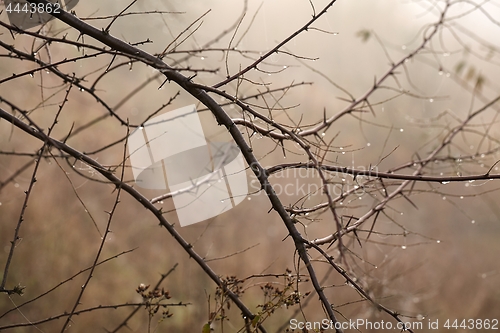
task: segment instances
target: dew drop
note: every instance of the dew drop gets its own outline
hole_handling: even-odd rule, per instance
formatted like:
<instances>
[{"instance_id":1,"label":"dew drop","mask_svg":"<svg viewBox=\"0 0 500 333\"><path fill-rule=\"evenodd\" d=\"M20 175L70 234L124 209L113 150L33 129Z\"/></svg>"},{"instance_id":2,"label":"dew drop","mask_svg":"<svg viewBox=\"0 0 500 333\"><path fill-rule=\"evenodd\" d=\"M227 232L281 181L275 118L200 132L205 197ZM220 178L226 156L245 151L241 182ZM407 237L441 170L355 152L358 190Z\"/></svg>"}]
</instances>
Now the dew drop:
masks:
<instances>
[{"instance_id":1,"label":"dew drop","mask_svg":"<svg viewBox=\"0 0 500 333\"><path fill-rule=\"evenodd\" d=\"M339 35L339 32L334 32L333 34L334 36Z\"/></svg>"},{"instance_id":2,"label":"dew drop","mask_svg":"<svg viewBox=\"0 0 500 333\"><path fill-rule=\"evenodd\" d=\"M434 102L434 99L432 98L430 99L429 100L430 103Z\"/></svg>"},{"instance_id":3,"label":"dew drop","mask_svg":"<svg viewBox=\"0 0 500 333\"><path fill-rule=\"evenodd\" d=\"M205 56L204 58L203 56L199 59L204 60L205 60Z\"/></svg>"},{"instance_id":4,"label":"dew drop","mask_svg":"<svg viewBox=\"0 0 500 333\"><path fill-rule=\"evenodd\" d=\"M325 136L327 134L324 132L320 135Z\"/></svg>"},{"instance_id":5,"label":"dew drop","mask_svg":"<svg viewBox=\"0 0 500 333\"><path fill-rule=\"evenodd\" d=\"M441 184L445 185L450 183L450 181L442 181Z\"/></svg>"},{"instance_id":6,"label":"dew drop","mask_svg":"<svg viewBox=\"0 0 500 333\"><path fill-rule=\"evenodd\" d=\"M20 186L18 185L20 184L16 183L15 182L14 187L18 188Z\"/></svg>"},{"instance_id":7,"label":"dew drop","mask_svg":"<svg viewBox=\"0 0 500 333\"><path fill-rule=\"evenodd\" d=\"M439 71L438 73L441 77L444 73L443 71Z\"/></svg>"},{"instance_id":8,"label":"dew drop","mask_svg":"<svg viewBox=\"0 0 500 333\"><path fill-rule=\"evenodd\" d=\"M442 241L438 240L435 242L439 244L439 243Z\"/></svg>"},{"instance_id":9,"label":"dew drop","mask_svg":"<svg viewBox=\"0 0 500 333\"><path fill-rule=\"evenodd\" d=\"M407 247L404 245L400 247L403 249L404 251Z\"/></svg>"},{"instance_id":10,"label":"dew drop","mask_svg":"<svg viewBox=\"0 0 500 333\"><path fill-rule=\"evenodd\" d=\"M474 224L477 222L474 220L472 220L471 223Z\"/></svg>"},{"instance_id":11,"label":"dew drop","mask_svg":"<svg viewBox=\"0 0 500 333\"><path fill-rule=\"evenodd\" d=\"M446 200L446 197L444 196L443 195L442 200Z\"/></svg>"},{"instance_id":12,"label":"dew drop","mask_svg":"<svg viewBox=\"0 0 500 333\"><path fill-rule=\"evenodd\" d=\"M464 196L460 196L460 199L464 199Z\"/></svg>"},{"instance_id":13,"label":"dew drop","mask_svg":"<svg viewBox=\"0 0 500 333\"><path fill-rule=\"evenodd\" d=\"M224 200L219 201L222 203L224 203Z\"/></svg>"},{"instance_id":14,"label":"dew drop","mask_svg":"<svg viewBox=\"0 0 500 333\"><path fill-rule=\"evenodd\" d=\"M33 73L28 74L31 75L29 76L33 78L34 76L34 74Z\"/></svg>"},{"instance_id":15,"label":"dew drop","mask_svg":"<svg viewBox=\"0 0 500 333\"><path fill-rule=\"evenodd\" d=\"M398 131L403 132L405 130L402 128Z\"/></svg>"},{"instance_id":16,"label":"dew drop","mask_svg":"<svg viewBox=\"0 0 500 333\"><path fill-rule=\"evenodd\" d=\"M448 72L447 74L446 72L446 76L448 79L451 75L452 74Z\"/></svg>"},{"instance_id":17,"label":"dew drop","mask_svg":"<svg viewBox=\"0 0 500 333\"><path fill-rule=\"evenodd\" d=\"M401 211L400 215L404 215L403 211L402 213Z\"/></svg>"},{"instance_id":18,"label":"dew drop","mask_svg":"<svg viewBox=\"0 0 500 333\"><path fill-rule=\"evenodd\" d=\"M406 50L407 46L406 45L402 45L402 49L405 50Z\"/></svg>"},{"instance_id":19,"label":"dew drop","mask_svg":"<svg viewBox=\"0 0 500 333\"><path fill-rule=\"evenodd\" d=\"M370 147L371 145L372 144L368 142L366 145L366 146Z\"/></svg>"},{"instance_id":20,"label":"dew drop","mask_svg":"<svg viewBox=\"0 0 500 333\"><path fill-rule=\"evenodd\" d=\"M246 199L250 201L251 199L251 197L249 197Z\"/></svg>"}]
</instances>

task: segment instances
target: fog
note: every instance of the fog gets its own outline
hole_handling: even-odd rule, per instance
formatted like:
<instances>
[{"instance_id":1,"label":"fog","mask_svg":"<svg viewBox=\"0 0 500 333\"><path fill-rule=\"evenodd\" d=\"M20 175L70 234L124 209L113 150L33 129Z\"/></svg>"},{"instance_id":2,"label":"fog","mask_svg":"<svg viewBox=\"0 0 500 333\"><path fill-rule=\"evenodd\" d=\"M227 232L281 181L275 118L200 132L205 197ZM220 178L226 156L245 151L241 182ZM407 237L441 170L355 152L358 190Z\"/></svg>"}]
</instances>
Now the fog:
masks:
<instances>
[{"instance_id":1,"label":"fog","mask_svg":"<svg viewBox=\"0 0 500 333\"><path fill-rule=\"evenodd\" d=\"M500 3L487 0L479 10L467 1L452 6L441 29L420 49L439 21L445 1L338 0L322 18L296 36L254 69L220 88L292 132L298 134L342 113L331 125L305 139L322 164L364 170L411 175L425 158L432 157L421 175L439 177L498 174L498 102L466 126L437 157L431 155L466 118L500 94L499 25ZM417 182L385 206L375 222L370 218L358 235L345 235L350 265L345 267L377 301L414 319L489 318L499 313L499 225L498 181L484 180L455 182ZM111 25L108 33L154 55L165 53L163 61L201 85L213 86L248 66L307 24L329 1L287 0L241 1L169 1L139 0ZM117 188L82 160L47 156L41 159L37 180L22 229L22 242L17 245L8 283L27 285L25 299L32 298L93 263L104 230ZM124 192L102 254L108 257L135 249L98 268L84 299L85 306L143 301L135 291L139 283L154 285L161 274L180 263L164 283L176 302L191 303L184 308L170 308L175 315L158 324L159 331L201 331L218 297L213 282L145 208ZM158 203L165 217L219 276L245 278L243 299L255 313L262 310L261 288L266 281L254 276L270 273L269 282L281 286L273 276L298 267L294 244L252 171L246 169L250 195L231 211L183 229L170 199ZM120 117L137 127L158 109L160 114L195 103L207 139L233 141L226 128L219 125L211 112L193 96L149 66L127 57L106 54L59 65L63 73L73 73ZM12 74L38 68L39 64L7 55L10 44L25 52L44 40L20 34L13 37L3 26L1 32L0 84L0 106L20 105L43 129L51 126L69 83L46 70L7 81ZM110 168L122 165L127 128L119 123L88 91L73 86L52 137L67 138L67 144ZM16 172L34 156L13 154L38 152L42 143L0 118L0 240L6 257L32 175L32 167ZM297 210L327 203L321 180L315 169L290 169L270 175L269 180L303 236L310 241L336 233L338 227L329 209L293 214ZM328 184L344 228L381 202L402 182L394 179L372 180L339 172L328 173ZM0 297L0 328L13 323L36 320L69 311L84 281L83 274L46 297L18 311L7 312L20 297ZM359 301L359 294L314 251L309 252L328 295L345 317L393 320L366 301ZM311 161L295 141L276 139L237 125L259 162L266 168L283 163ZM113 16L127 7L130 1L81 1L74 9L79 18L101 30L109 26ZM126 308L107 313L97 311L73 318L75 331L91 331L118 325L128 313ZM96 51L55 41L37 52L41 60L53 63ZM40 35L55 35L99 47L103 44L55 19L41 30ZM246 118L265 129L270 123L249 115L220 95L209 93L233 119ZM265 324L274 332L290 318L293 308L282 304ZM303 312L308 319L321 320L325 315L315 296ZM128 325L133 332L146 331L150 316L142 310ZM240 311L233 306L226 311L236 332L241 325ZM166 192L134 187L149 200ZM127 160L123 179L133 185L133 176ZM61 323L51 322L38 326L47 331L60 328ZM338 259L337 242L324 250ZM80 127L100 117L104 119L80 131ZM362 101L344 116L353 99ZM301 293L315 290L301 281ZM345 191L361 189L342 200ZM301 262L300 273L307 274Z\"/></svg>"}]
</instances>

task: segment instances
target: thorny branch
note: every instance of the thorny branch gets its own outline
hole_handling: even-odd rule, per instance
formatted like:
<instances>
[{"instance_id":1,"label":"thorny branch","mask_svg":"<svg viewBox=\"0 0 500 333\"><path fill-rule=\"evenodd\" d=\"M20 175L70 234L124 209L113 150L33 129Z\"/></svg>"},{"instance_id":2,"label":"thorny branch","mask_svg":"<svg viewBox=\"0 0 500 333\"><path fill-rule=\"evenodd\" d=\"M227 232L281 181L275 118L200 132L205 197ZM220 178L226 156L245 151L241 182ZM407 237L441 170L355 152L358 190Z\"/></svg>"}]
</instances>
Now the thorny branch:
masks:
<instances>
[{"instance_id":1,"label":"thorny branch","mask_svg":"<svg viewBox=\"0 0 500 333\"><path fill-rule=\"evenodd\" d=\"M127 43L110 35L112 26L121 17L141 13L125 12L135 4L134 0L118 14L108 17L112 20L102 31L63 11L53 15L79 32L82 42L48 36L41 31L34 33L0 22L11 33L24 34L44 41L44 47L54 44L69 45L95 52L54 62L44 61L34 50L27 52L0 40L0 47L7 51L10 58L29 61L39 67L0 79L0 84L11 82L22 77L49 70L70 87L52 125L47 133L30 117L30 112L19 107L8 98L0 97L0 101L23 116L19 118L0 107L0 116L19 129L43 142L42 148L35 153L0 152L5 155L36 157L0 183L0 190L17 177L34 162L34 168L11 245L0 287L0 291L8 294L21 293L20 287L6 288L7 278L28 202L42 158L64 158L71 166L70 157L87 165L103 176L104 181L74 170L87 179L114 185L117 193L98 252L85 282L70 312L35 322L0 327L4 329L37 324L61 318L66 318L61 331L65 331L74 315L99 309L136 306L134 310L113 332L125 327L128 321L139 309L141 303L106 306L77 310L95 268L100 264L99 260L121 192L125 191L152 213L177 242L240 310L245 320L247 333L252 330L252 326L264 332L262 313L254 313L242 301L240 295L228 286L227 281L216 273L163 215L163 211L154 206L157 201L172 197L172 192L153 199L147 198L124 180L127 157L125 153L129 128L139 126L174 102L181 95L180 91L154 112L150 113L140 125L132 125L117 113L118 109L147 85L164 76L163 84L173 82L204 105L227 130L240 149L247 163L259 182L260 190L265 192L274 210L283 222L296 250L308 273L309 278L325 312L333 323L338 323L336 308L325 293L324 280L320 280L309 251L316 250L331 267L377 309L382 310L398 322L403 323L399 313L385 306L368 293L357 279L351 277L355 272L349 265L347 256L352 254L343 236L349 235L361 245L358 233L365 222L373 220L366 241L374 231L375 224L397 197L401 197L417 207L409 198L417 183L441 183L497 180L500 176L496 171L499 160L486 166L487 172L453 176L428 174L430 164L439 161L473 160L475 155L456 157L450 153L457 135L471 133L481 136L479 147L487 140L491 147L483 155L494 156L499 148L490 145L500 143L491 132L497 116L488 124L482 124L484 129L473 129L471 123L488 110L497 109L500 96L487 100L479 91L485 79L479 76L473 89L484 104L453 127L449 125L438 143L423 159L417 154L411 161L385 171L379 171L378 164L365 169L345 167L330 158L331 154L338 152L333 143L337 136L327 143L324 138L327 131L349 115L361 122L366 122L359 114L371 112L375 116L377 103L373 102L375 93L383 89L393 90L396 96L404 95L421 98L402 88L397 78L401 69L409 76L405 63L426 52L433 52L433 40L439 38L442 31L454 17L447 17L448 11L456 2L444 1L441 8L436 4L434 10L439 11L438 19L423 30L423 38L419 45L394 63L383 45L384 51L390 61L389 69L362 95L356 98L323 74L319 73L338 89L349 95L346 106L330 118L326 116L326 108L322 120L309 124L291 119L277 94L286 95L290 89L310 83L293 83L282 88L270 89L263 83L267 90L248 96L240 94L240 86L243 82L257 84L244 76L253 70L260 71L259 65L264 64L274 54L282 53L301 62L306 59L284 49L285 45L309 30L327 31L311 26L319 21L336 1L330 1L319 13L311 0L313 18L282 41L233 75L229 73L228 61L230 51L245 57L252 52L235 49L244 37L233 43L246 14L247 4L245 0L243 12L231 28L214 38L214 42L224 35L233 33L228 48L210 48L208 44L198 49L183 51L178 47L194 36L201 25L201 16L185 29L157 56L139 49L140 45L152 42ZM319 176L323 196L326 202L304 207L305 198L286 208L269 178L288 170L311 169ZM107 110L107 114L74 128L61 140L53 139L51 132L73 86L95 98L96 102ZM136 63L142 63L158 71L112 107L98 94L97 85L108 73ZM127 135L105 146L87 153L73 148L65 143L69 138L90 128L110 116L127 129ZM218 83L210 85L194 81L198 73L216 73L217 69L200 68L182 65L189 59L204 52L222 52L226 63L227 77ZM254 134L267 138L278 150L306 157L305 161L274 164L265 168L251 144ZM65 73L60 69L64 64L103 56L113 57L90 87L84 86L85 78ZM308 240L307 231L304 237L299 229L310 213L322 213L328 209L336 227L336 231L325 237ZM359 188L374 198L375 202L364 214L347 216L339 214L340 205ZM120 165L109 167L98 162L90 156L124 143L124 154ZM350 189L342 187L342 193L335 197L329 188L335 178L350 174L357 187ZM319 246L337 242L339 258L334 258ZM273 114L277 109L290 118L291 125L278 121ZM83 42L83 36L90 36L106 46L100 47ZM238 107L239 117L229 116L227 108ZM166 57L175 54L186 54L186 58L176 61ZM484 13L490 21L499 24L480 7L475 5L471 11L478 10ZM388 88L388 81L392 78L400 89ZM286 141L298 146L300 153L288 147ZM263 106L249 102L254 99L263 99ZM27 0L35 4L45 4L46 0ZM60 155L52 154L51 147L60 150ZM122 63L113 64L119 57L126 58ZM223 102L216 102L214 95L224 98ZM381 158L380 163L391 155L395 150ZM114 174L121 166L121 178ZM182 71L194 73L191 77L184 75ZM382 199L376 198L376 193L382 193ZM234 92L230 90L232 84L237 86ZM449 155L440 156L448 148ZM196 184L184 191L192 191ZM347 266L345 270L336 260ZM265 98L273 99L269 105ZM401 171L411 169L411 174ZM167 13L161 11L143 13ZM481 57L476 51L473 55Z\"/></svg>"}]
</instances>

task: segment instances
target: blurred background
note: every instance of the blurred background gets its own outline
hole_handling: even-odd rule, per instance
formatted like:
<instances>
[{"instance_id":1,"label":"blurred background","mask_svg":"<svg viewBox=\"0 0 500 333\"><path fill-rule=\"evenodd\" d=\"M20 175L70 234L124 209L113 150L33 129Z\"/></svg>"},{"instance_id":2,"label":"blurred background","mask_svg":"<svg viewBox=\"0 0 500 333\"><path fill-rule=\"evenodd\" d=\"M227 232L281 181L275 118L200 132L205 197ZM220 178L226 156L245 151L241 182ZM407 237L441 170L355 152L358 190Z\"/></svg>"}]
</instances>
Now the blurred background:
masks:
<instances>
[{"instance_id":1,"label":"blurred background","mask_svg":"<svg viewBox=\"0 0 500 333\"><path fill-rule=\"evenodd\" d=\"M408 193L411 202L403 197L394 198L378 219L368 241L366 231L359 242L353 234L345 238L351 268L369 294L384 305L404 315L404 321L432 320L500 319L499 265L500 243L498 181L451 183L419 183ZM373 113L366 106L338 120L321 135L331 148L325 158L330 164L366 170L374 166L382 172L410 163L398 173L411 174L415 169L411 162L426 158L455 126L500 94L499 22L500 3L492 0L479 9L470 2L459 2L448 10L442 27L416 56L410 58L369 97ZM298 35L236 85L236 81L220 89L242 99L276 89L275 93L245 100L258 111L291 128L305 129L339 113L349 104L350 95L360 99L396 63L418 49L440 18L443 1L339 0L309 30ZM0 331L13 324L34 322L70 311L88 273L80 274L50 293L18 309L14 307L32 299L93 264L117 192L91 167L78 161L46 157L40 163L36 184L29 200L5 288L25 286L24 296L0 294ZM211 86L246 67L309 21L314 13L310 1L162 1L140 0L127 11L141 14L120 17L111 25L110 34L155 55L168 50L165 61L189 76L196 74L192 81ZM176 332L201 331L217 304L216 286L158 222L153 215L127 194L123 192L100 258L117 257L97 267L78 308L143 301L135 291L139 284L153 285L178 262L162 285L171 295L170 303L190 303L168 309L174 315L160 322L158 314L151 320L143 308L120 331L145 332ZM256 313L267 300L261 288L268 284L284 289L284 277L273 277L297 269L297 256L285 227L248 170L249 186L255 192L234 209L207 221L177 230L221 277L234 276L244 280L242 300ZM124 57L117 57L103 76L113 58L109 53L57 66L62 72L85 78L80 82L130 124L139 125L158 109L160 113L196 103L207 138L231 138L198 101L171 82L164 83L157 71ZM101 149L127 136L127 128L119 123L94 96L73 86L52 136L59 139L73 133L66 143L108 167L120 165L124 152L124 143ZM0 266L3 270L33 171L33 157L42 144L2 119L0 125ZM500 157L498 147L500 130L497 118L499 102L473 121L425 170L426 175L445 176L485 174ZM0 107L10 111L9 102L23 109L43 128L50 127L68 88L56 74L44 70L0 83ZM39 46L38 59L52 63L94 51L56 42L42 48L43 40L1 29L0 79L39 67L36 63L10 56L6 44L28 53ZM374 308L311 251L318 275L341 320L363 318L388 321L393 319ZM306 198L299 190L285 191L286 184L320 186L319 178L312 172L300 173L289 171L269 177L285 207L310 207L326 201L319 189ZM240 127L263 166L308 160L294 142L279 143ZM300 314L298 306L279 306L264 324L269 332L284 331L290 318L325 319L310 282L297 282L301 293L313 292ZM93 311L73 317L69 331L78 332L114 330L132 310L124 306L116 309ZM130 2L89 0L78 3L76 16L102 30ZM301 234L312 241L337 231L330 212L322 210L299 218ZM363 215L383 197L379 189L347 197L336 211L344 217ZM42 28L41 34L103 46L55 19ZM9 330L17 332L60 331L65 318ZM227 310L224 331L235 332L242 326L240 312L234 305ZM333 189L351 189L358 183L350 175L332 175ZM219 96L212 95L232 117L241 118L241 110ZM172 223L178 223L172 202L164 200L165 217ZM150 199L166 192L138 189ZM313 1L314 10L319 13L328 1ZM386 180L387 191L394 190L400 182ZM132 183L133 175L128 167L124 177ZM338 251L334 245L327 250L337 259ZM214 323L213 328L221 332L221 323ZM370 230L373 219L362 229ZM8 24L5 11L0 19ZM101 116L101 121L85 125Z\"/></svg>"}]
</instances>

